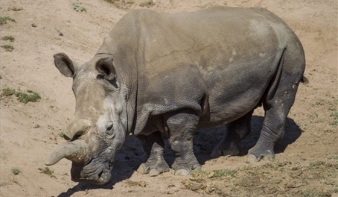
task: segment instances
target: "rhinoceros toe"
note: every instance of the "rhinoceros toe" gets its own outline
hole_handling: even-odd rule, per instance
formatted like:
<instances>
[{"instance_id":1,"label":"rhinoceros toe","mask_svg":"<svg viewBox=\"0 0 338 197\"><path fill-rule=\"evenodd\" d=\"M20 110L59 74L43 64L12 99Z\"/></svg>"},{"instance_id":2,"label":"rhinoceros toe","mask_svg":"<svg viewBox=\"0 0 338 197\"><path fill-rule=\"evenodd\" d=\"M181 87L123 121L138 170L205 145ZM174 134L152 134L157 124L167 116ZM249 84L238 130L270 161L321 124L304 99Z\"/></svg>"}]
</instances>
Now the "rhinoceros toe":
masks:
<instances>
[{"instance_id":1,"label":"rhinoceros toe","mask_svg":"<svg viewBox=\"0 0 338 197\"><path fill-rule=\"evenodd\" d=\"M161 165L151 165L147 163L142 163L137 170L138 173L143 174L148 174L152 177L157 176L162 173L170 170L168 165L166 163Z\"/></svg>"},{"instance_id":2,"label":"rhinoceros toe","mask_svg":"<svg viewBox=\"0 0 338 197\"><path fill-rule=\"evenodd\" d=\"M271 161L273 161L275 158L274 152L270 150L267 150L263 152L259 152L249 151L248 156L248 161L250 162L254 162L252 163L258 162L263 159L267 159Z\"/></svg>"},{"instance_id":3,"label":"rhinoceros toe","mask_svg":"<svg viewBox=\"0 0 338 197\"><path fill-rule=\"evenodd\" d=\"M137 170L138 173L143 174L148 174L150 171L150 167L146 166L143 162L143 164L141 164Z\"/></svg>"},{"instance_id":4,"label":"rhinoceros toe","mask_svg":"<svg viewBox=\"0 0 338 197\"><path fill-rule=\"evenodd\" d=\"M151 169L149 172L149 176L152 177L158 176L158 175L162 173L163 172L161 172L157 169Z\"/></svg>"},{"instance_id":5,"label":"rhinoceros toe","mask_svg":"<svg viewBox=\"0 0 338 197\"><path fill-rule=\"evenodd\" d=\"M190 171L186 169L178 169L180 170L176 170L174 173L175 175L182 176L186 176L190 174Z\"/></svg>"}]
</instances>

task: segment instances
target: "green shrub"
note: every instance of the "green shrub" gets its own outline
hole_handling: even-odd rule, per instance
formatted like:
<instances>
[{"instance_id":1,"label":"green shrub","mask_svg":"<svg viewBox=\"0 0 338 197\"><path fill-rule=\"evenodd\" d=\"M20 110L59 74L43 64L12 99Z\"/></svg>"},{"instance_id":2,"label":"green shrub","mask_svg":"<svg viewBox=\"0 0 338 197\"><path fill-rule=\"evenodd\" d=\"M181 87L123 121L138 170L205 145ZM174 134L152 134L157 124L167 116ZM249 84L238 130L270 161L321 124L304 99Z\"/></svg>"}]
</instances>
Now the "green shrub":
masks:
<instances>
[{"instance_id":1,"label":"green shrub","mask_svg":"<svg viewBox=\"0 0 338 197\"><path fill-rule=\"evenodd\" d=\"M12 36L4 36L3 35L2 40L7 41L14 42L15 38Z\"/></svg>"},{"instance_id":2,"label":"green shrub","mask_svg":"<svg viewBox=\"0 0 338 197\"><path fill-rule=\"evenodd\" d=\"M64 138L64 136L65 136L63 132L60 132L59 135L59 137Z\"/></svg>"},{"instance_id":3,"label":"green shrub","mask_svg":"<svg viewBox=\"0 0 338 197\"><path fill-rule=\"evenodd\" d=\"M332 196L326 193L321 191L311 190L307 189L309 190L305 190L303 193L303 197L327 197Z\"/></svg>"},{"instance_id":4,"label":"green shrub","mask_svg":"<svg viewBox=\"0 0 338 197\"><path fill-rule=\"evenodd\" d=\"M12 168L12 173L15 175L17 175L22 171L18 168Z\"/></svg>"},{"instance_id":5,"label":"green shrub","mask_svg":"<svg viewBox=\"0 0 338 197\"><path fill-rule=\"evenodd\" d=\"M150 1L140 3L139 5L142 7L146 7L149 8L154 5L154 2L152 0L148 0Z\"/></svg>"},{"instance_id":6,"label":"green shrub","mask_svg":"<svg viewBox=\"0 0 338 197\"><path fill-rule=\"evenodd\" d=\"M226 176L235 177L235 176L237 172L236 170L232 170L223 169L219 170L214 170L214 177L219 177Z\"/></svg>"},{"instance_id":7,"label":"green shrub","mask_svg":"<svg viewBox=\"0 0 338 197\"><path fill-rule=\"evenodd\" d=\"M83 7L81 6L80 6L78 2L74 2L72 5L73 9L78 12L82 12L87 10Z\"/></svg>"},{"instance_id":8,"label":"green shrub","mask_svg":"<svg viewBox=\"0 0 338 197\"><path fill-rule=\"evenodd\" d=\"M41 96L37 93L31 90L26 91L29 93L19 92L15 93L16 96L20 102L25 103L31 102L35 102L40 99L41 99Z\"/></svg>"},{"instance_id":9,"label":"green shrub","mask_svg":"<svg viewBox=\"0 0 338 197\"><path fill-rule=\"evenodd\" d=\"M7 51L12 52L14 49L15 48L11 45L6 44L1 46L3 48Z\"/></svg>"},{"instance_id":10,"label":"green shrub","mask_svg":"<svg viewBox=\"0 0 338 197\"><path fill-rule=\"evenodd\" d=\"M39 172L50 176L51 177L56 177L53 175L54 171L53 170L47 167L43 168L37 168L41 171Z\"/></svg>"},{"instance_id":11,"label":"green shrub","mask_svg":"<svg viewBox=\"0 0 338 197\"><path fill-rule=\"evenodd\" d=\"M0 17L0 25L8 24L7 23L7 21L16 22L15 19L11 18L7 16L3 17Z\"/></svg>"},{"instance_id":12,"label":"green shrub","mask_svg":"<svg viewBox=\"0 0 338 197\"><path fill-rule=\"evenodd\" d=\"M334 111L336 112L332 112L330 115L330 116L332 119L332 121L328 124L335 126L337 126L338 124L338 111Z\"/></svg>"},{"instance_id":13,"label":"green shrub","mask_svg":"<svg viewBox=\"0 0 338 197\"><path fill-rule=\"evenodd\" d=\"M6 88L2 90L2 95L5 96L10 96L14 94L15 94L15 90L10 88Z\"/></svg>"}]
</instances>

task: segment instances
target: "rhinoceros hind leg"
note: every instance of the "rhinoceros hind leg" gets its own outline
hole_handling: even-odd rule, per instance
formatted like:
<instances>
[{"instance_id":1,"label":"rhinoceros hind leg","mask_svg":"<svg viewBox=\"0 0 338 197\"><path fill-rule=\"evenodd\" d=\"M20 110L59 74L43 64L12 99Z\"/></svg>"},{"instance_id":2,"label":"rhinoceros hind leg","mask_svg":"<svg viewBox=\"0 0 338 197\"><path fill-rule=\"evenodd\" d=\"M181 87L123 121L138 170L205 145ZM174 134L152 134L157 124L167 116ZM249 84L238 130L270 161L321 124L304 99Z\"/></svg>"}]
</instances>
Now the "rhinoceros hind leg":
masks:
<instances>
[{"instance_id":1,"label":"rhinoceros hind leg","mask_svg":"<svg viewBox=\"0 0 338 197\"><path fill-rule=\"evenodd\" d=\"M282 109L285 107L279 106L274 106L266 111L261 131L260 136L255 146L249 150L248 155L251 161L259 161L264 158L268 159L273 160L275 156L274 153L274 147L275 143L283 134L285 130L285 123L287 114L289 109Z\"/></svg>"},{"instance_id":2,"label":"rhinoceros hind leg","mask_svg":"<svg viewBox=\"0 0 338 197\"><path fill-rule=\"evenodd\" d=\"M221 156L233 156L238 155L240 151L237 142L233 141L232 142L229 138L231 137L228 137L229 133L226 133L223 137L223 139L217 145L213 150L211 154L210 155L211 158L217 158Z\"/></svg>"},{"instance_id":3,"label":"rhinoceros hind leg","mask_svg":"<svg viewBox=\"0 0 338 197\"><path fill-rule=\"evenodd\" d=\"M264 158L274 159L274 146L276 141L280 139L283 135L285 131L285 123L289 112L294 102L299 82L303 79L303 75L305 62L303 53L296 55L294 51L290 51L286 50L284 58L280 61L283 63L279 66L279 70L270 88L268 88L267 93L263 98L263 105L265 112L265 116L262 127L259 139L254 147L250 149L248 155L258 161ZM288 48L294 47L293 45ZM285 69L286 71L282 71Z\"/></svg>"},{"instance_id":4,"label":"rhinoceros hind leg","mask_svg":"<svg viewBox=\"0 0 338 197\"><path fill-rule=\"evenodd\" d=\"M253 110L248 113L242 117L228 124L226 128L226 132L223 137L221 141L218 144L213 150L210 156L212 158L216 158L222 156L234 156L239 154L240 150L238 146L238 142L246 136L250 131L251 123L251 119L253 111Z\"/></svg>"},{"instance_id":5,"label":"rhinoceros hind leg","mask_svg":"<svg viewBox=\"0 0 338 197\"><path fill-rule=\"evenodd\" d=\"M164 148L164 143L161 135L160 132L156 132L148 136L144 136L142 135L138 136L142 143L143 147L145 151L148 156L148 158L146 162L141 164L137 170L137 172L141 173L142 174L148 174L151 176L156 176L164 172L166 172L170 170L170 169L163 156Z\"/></svg>"}]
</instances>

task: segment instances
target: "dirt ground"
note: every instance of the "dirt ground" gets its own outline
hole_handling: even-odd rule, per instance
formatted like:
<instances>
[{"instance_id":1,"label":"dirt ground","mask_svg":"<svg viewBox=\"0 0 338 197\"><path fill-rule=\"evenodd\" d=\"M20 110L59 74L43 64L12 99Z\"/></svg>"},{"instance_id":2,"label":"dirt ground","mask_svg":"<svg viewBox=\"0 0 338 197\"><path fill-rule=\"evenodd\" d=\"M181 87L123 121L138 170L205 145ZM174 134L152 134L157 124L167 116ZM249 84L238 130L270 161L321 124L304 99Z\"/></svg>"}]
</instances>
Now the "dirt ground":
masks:
<instances>
[{"instance_id":1,"label":"dirt ground","mask_svg":"<svg viewBox=\"0 0 338 197\"><path fill-rule=\"evenodd\" d=\"M109 2L102 0L36 0L32 1L16 0L0 0L0 46L0 87L2 93L0 103L1 112L0 133L0 196L44 196L51 197L86 196L90 197L109 196L141 197L156 196L307 196L338 196L338 117L337 52L338 44L337 21L338 0L213 0L130 0ZM285 136L276 146L276 161L248 162L246 155L248 149L253 146L259 135L260 125L263 119L261 109L256 110L252 123L253 128L249 137L241 142L242 151L241 156L212 159L208 157L213 147L220 137L223 128L199 131L195 139L195 151L203 170L186 177L175 176L170 172L154 177L138 174L135 170L143 160L144 153L138 141L133 137L129 137L117 158L117 162L112 172L113 178L106 186L96 186L70 181L70 162L64 159L56 165L48 168L44 164L45 157L64 139L59 136L73 115L75 103L71 88L72 79L62 76L54 66L52 55L63 51L80 64L85 63L95 54L105 36L119 19L131 9L145 8L163 12L176 12L200 10L215 5L247 7L258 6L267 8L282 18L298 35L305 49L307 64L305 75L310 83L300 85L295 103L289 115ZM42 97L36 102L26 102L10 90L19 93L36 92ZM165 153L167 161L172 164L172 154L169 150Z\"/></svg>"}]
</instances>

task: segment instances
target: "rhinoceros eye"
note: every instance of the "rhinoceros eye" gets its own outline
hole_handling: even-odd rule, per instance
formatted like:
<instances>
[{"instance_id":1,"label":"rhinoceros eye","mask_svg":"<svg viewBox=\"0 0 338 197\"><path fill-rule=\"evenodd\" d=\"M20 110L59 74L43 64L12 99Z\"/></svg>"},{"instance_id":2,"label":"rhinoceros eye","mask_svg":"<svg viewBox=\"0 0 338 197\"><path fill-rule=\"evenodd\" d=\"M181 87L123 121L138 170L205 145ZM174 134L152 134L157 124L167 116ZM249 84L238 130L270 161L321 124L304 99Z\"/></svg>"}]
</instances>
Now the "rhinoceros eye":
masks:
<instances>
[{"instance_id":1,"label":"rhinoceros eye","mask_svg":"<svg viewBox=\"0 0 338 197\"><path fill-rule=\"evenodd\" d=\"M113 124L111 124L107 127L107 131L108 131L112 130L113 126Z\"/></svg>"},{"instance_id":2,"label":"rhinoceros eye","mask_svg":"<svg viewBox=\"0 0 338 197\"><path fill-rule=\"evenodd\" d=\"M106 129L106 133L108 136L108 138L113 138L114 137L113 124L111 123L109 123Z\"/></svg>"}]
</instances>

